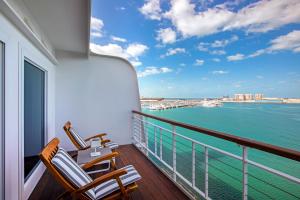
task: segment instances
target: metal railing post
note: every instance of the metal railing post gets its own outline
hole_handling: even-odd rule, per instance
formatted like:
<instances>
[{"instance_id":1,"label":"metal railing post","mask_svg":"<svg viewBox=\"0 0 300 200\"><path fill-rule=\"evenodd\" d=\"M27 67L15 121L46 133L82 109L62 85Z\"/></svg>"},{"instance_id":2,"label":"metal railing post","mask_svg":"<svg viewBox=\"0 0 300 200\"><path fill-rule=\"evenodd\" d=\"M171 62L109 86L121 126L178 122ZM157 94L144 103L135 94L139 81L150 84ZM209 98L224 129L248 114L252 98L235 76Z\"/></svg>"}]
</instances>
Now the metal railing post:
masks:
<instances>
[{"instance_id":1,"label":"metal railing post","mask_svg":"<svg viewBox=\"0 0 300 200\"><path fill-rule=\"evenodd\" d=\"M162 145L163 147L162 142L162 130L160 127L160 158L162 161Z\"/></svg>"},{"instance_id":2,"label":"metal railing post","mask_svg":"<svg viewBox=\"0 0 300 200\"><path fill-rule=\"evenodd\" d=\"M195 187L195 144L196 143L192 142L192 186Z\"/></svg>"},{"instance_id":3,"label":"metal railing post","mask_svg":"<svg viewBox=\"0 0 300 200\"><path fill-rule=\"evenodd\" d=\"M148 130L144 122L145 137L146 150L146 154L148 158ZM147 118L144 120L147 121Z\"/></svg>"},{"instance_id":4,"label":"metal railing post","mask_svg":"<svg viewBox=\"0 0 300 200\"><path fill-rule=\"evenodd\" d=\"M208 183L209 179L208 174L208 149L205 145L204 149L205 155L205 199L208 199Z\"/></svg>"},{"instance_id":5,"label":"metal railing post","mask_svg":"<svg viewBox=\"0 0 300 200\"><path fill-rule=\"evenodd\" d=\"M143 128L144 130L144 124L141 120L140 122L140 128L138 128L139 130L139 144L142 148L141 144L142 146L142 135L144 131Z\"/></svg>"},{"instance_id":6,"label":"metal railing post","mask_svg":"<svg viewBox=\"0 0 300 200\"><path fill-rule=\"evenodd\" d=\"M157 155L157 143L156 134L157 130L156 132L157 128L155 126L154 129L154 141L155 145L154 143L155 149L155 155Z\"/></svg>"},{"instance_id":7,"label":"metal railing post","mask_svg":"<svg viewBox=\"0 0 300 200\"><path fill-rule=\"evenodd\" d=\"M172 128L173 130L172 132L173 134L172 141L173 139L172 144L173 160L173 178L176 182L176 128L173 124Z\"/></svg>"},{"instance_id":8,"label":"metal railing post","mask_svg":"<svg viewBox=\"0 0 300 200\"><path fill-rule=\"evenodd\" d=\"M247 147L243 146L242 149L243 147L243 157L242 155L243 161L242 159L243 165L243 200L247 200L248 198L248 172L247 159L248 155L247 151Z\"/></svg>"},{"instance_id":9,"label":"metal railing post","mask_svg":"<svg viewBox=\"0 0 300 200\"><path fill-rule=\"evenodd\" d=\"M134 114L132 114L132 128L131 126L132 130L132 134L131 139L132 139L132 143L135 143L135 121Z\"/></svg>"}]
</instances>

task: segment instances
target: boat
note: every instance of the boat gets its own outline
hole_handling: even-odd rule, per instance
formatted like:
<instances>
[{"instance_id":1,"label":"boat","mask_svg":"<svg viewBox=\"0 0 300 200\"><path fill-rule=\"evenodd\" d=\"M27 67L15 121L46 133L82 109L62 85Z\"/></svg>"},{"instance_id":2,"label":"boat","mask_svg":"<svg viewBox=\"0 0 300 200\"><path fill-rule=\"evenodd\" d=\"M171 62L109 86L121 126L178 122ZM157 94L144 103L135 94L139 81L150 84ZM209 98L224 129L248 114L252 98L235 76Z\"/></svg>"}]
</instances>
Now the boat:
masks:
<instances>
[{"instance_id":1,"label":"boat","mask_svg":"<svg viewBox=\"0 0 300 200\"><path fill-rule=\"evenodd\" d=\"M215 101L204 101L202 104L203 107L209 107L207 108L215 107L219 107L223 105L221 102Z\"/></svg>"}]
</instances>

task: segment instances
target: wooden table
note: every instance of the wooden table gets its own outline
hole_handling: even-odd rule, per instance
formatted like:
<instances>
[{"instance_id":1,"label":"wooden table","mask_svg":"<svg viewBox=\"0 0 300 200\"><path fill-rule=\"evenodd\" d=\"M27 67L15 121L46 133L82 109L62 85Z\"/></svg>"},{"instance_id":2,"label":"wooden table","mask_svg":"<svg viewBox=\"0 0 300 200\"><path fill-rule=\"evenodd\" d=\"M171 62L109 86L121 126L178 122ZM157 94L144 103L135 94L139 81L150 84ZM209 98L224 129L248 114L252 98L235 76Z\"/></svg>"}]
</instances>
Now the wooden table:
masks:
<instances>
[{"instance_id":1,"label":"wooden table","mask_svg":"<svg viewBox=\"0 0 300 200\"><path fill-rule=\"evenodd\" d=\"M97 152L100 152L101 154L101 155L93 157L89 154L94 151L94 148L88 148L90 149L78 151L77 159L77 163L80 165L82 165L95 159L109 154L112 153L111 149L109 148L97 148ZM101 172L106 171L110 169L110 162L108 159L107 161L103 161L98 164L90 170L86 170L87 173L89 174ZM95 169L96 168L98 169Z\"/></svg>"}]
</instances>

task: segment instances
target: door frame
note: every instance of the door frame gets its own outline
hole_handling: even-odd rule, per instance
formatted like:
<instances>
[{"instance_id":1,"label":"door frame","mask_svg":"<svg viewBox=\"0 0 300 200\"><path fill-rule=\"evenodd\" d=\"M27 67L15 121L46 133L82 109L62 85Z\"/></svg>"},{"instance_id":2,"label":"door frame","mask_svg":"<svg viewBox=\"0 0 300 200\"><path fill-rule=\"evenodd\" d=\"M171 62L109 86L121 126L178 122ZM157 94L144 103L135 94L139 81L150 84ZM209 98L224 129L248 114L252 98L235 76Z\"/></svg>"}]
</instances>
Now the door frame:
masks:
<instances>
[{"instance_id":1,"label":"door frame","mask_svg":"<svg viewBox=\"0 0 300 200\"><path fill-rule=\"evenodd\" d=\"M5 138L5 86L4 88L5 82L5 42L0 39L1 56L0 65L0 114L0 162L0 198L4 200L5 194L5 187L4 189L5 181L5 142L4 144Z\"/></svg>"},{"instance_id":2,"label":"door frame","mask_svg":"<svg viewBox=\"0 0 300 200\"><path fill-rule=\"evenodd\" d=\"M37 163L29 177L28 177L25 182L24 173L24 116L24 87L25 75L24 73L25 61L31 64L44 72L44 144L46 144L48 140L48 128L47 124L48 120L48 71L47 66L43 67L44 62L40 60L40 57L33 53L28 49L24 46L19 45L19 50L20 54L19 61L19 68L20 74L19 78L20 82L19 89L20 87L20 98L19 102L20 112L19 110L20 115L19 120L20 124L19 125L21 133L19 136L19 142L20 146L19 153L19 160L21 161L19 170L20 178L20 187L23 200L27 198L29 194L28 192L28 188L32 188L32 179L36 179L36 176L41 176L44 171L44 167L41 161Z\"/></svg>"}]
</instances>

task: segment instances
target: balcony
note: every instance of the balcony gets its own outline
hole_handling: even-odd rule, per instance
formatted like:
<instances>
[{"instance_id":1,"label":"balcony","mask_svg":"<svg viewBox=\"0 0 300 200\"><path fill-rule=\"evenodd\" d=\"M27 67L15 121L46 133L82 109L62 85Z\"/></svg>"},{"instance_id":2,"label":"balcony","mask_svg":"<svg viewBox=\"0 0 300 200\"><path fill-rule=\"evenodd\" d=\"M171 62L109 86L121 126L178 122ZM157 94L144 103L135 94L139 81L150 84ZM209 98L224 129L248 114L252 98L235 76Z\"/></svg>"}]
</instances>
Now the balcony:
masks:
<instances>
[{"instance_id":1,"label":"balcony","mask_svg":"<svg viewBox=\"0 0 300 200\"><path fill-rule=\"evenodd\" d=\"M123 145L119 147L118 151L121 155L116 160L117 168L130 164L134 165L141 175L143 179L138 182L139 189L131 194L131 199L158 199L156 200L165 199L176 199L180 200L189 199L181 190L177 188L175 184L170 180L160 171L138 150L132 145ZM56 199L60 194L64 192L64 188L58 184L52 175L47 171L43 175L35 189L31 195L29 199L32 200L41 199L45 200L49 199ZM97 176L97 174L94 175Z\"/></svg>"},{"instance_id":2,"label":"balcony","mask_svg":"<svg viewBox=\"0 0 300 200\"><path fill-rule=\"evenodd\" d=\"M132 121L132 144L119 146L120 155L116 160L118 168L130 164L134 165L143 177L138 183L139 189L131 194L131 199L245 199L300 199L300 181L299 174L289 174L289 169L279 166L275 166L265 160L266 156L278 158L278 163L294 162L294 167L299 167L300 153L296 151L246 139L181 123L134 111ZM46 171L31 195L29 199L53 199L65 191L54 179L50 174ZM218 144L212 145L203 141L194 139L192 132L199 134L221 139L228 142L225 148L221 148ZM227 145L235 147L237 151L227 150ZM180 133L188 131L190 131L191 137ZM253 152L255 149L260 151Z\"/></svg>"}]
</instances>

